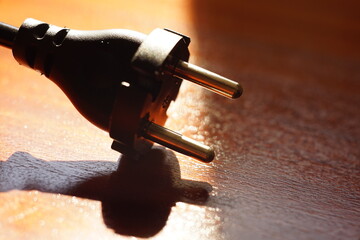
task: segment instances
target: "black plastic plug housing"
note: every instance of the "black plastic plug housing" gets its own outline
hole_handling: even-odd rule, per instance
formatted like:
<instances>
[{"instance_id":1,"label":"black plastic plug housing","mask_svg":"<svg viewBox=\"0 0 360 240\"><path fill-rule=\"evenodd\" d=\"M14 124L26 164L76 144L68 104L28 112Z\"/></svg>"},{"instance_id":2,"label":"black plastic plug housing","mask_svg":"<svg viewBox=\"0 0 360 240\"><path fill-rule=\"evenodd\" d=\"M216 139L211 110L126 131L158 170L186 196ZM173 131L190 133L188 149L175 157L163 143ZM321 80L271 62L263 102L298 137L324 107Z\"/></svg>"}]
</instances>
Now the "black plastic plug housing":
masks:
<instances>
[{"instance_id":1,"label":"black plastic plug housing","mask_svg":"<svg viewBox=\"0 0 360 240\"><path fill-rule=\"evenodd\" d=\"M148 140L143 138L143 132L149 122L163 125L167 119L166 112L171 101L175 100L182 80L165 72L172 68L175 68L178 60L187 61L189 57L188 46L190 42L190 38L168 30L156 29L149 36L129 30L121 30L79 31L62 28L32 19L27 19L20 28L13 44L13 55L20 64L36 70L50 79L60 87L83 116L98 127L108 132L114 140L112 148L126 154L136 154L151 145Z\"/></svg>"}]
</instances>

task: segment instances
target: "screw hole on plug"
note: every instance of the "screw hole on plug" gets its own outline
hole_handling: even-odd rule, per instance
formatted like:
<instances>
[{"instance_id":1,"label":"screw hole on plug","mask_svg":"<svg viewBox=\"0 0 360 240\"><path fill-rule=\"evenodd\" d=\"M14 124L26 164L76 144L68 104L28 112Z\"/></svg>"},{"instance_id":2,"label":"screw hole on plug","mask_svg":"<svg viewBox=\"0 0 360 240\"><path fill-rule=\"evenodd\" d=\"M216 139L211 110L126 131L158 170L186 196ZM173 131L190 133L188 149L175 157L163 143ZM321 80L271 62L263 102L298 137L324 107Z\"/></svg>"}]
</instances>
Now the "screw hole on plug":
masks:
<instances>
[{"instance_id":1,"label":"screw hole on plug","mask_svg":"<svg viewBox=\"0 0 360 240\"><path fill-rule=\"evenodd\" d=\"M61 45L63 42L66 36L69 31L69 29L63 29L61 30L55 34L54 38L53 39L53 44L57 47L61 46Z\"/></svg>"},{"instance_id":2,"label":"screw hole on plug","mask_svg":"<svg viewBox=\"0 0 360 240\"><path fill-rule=\"evenodd\" d=\"M33 36L38 40L42 40L44 37L46 33L49 28L49 25L45 23L41 24L40 24L33 29Z\"/></svg>"}]
</instances>

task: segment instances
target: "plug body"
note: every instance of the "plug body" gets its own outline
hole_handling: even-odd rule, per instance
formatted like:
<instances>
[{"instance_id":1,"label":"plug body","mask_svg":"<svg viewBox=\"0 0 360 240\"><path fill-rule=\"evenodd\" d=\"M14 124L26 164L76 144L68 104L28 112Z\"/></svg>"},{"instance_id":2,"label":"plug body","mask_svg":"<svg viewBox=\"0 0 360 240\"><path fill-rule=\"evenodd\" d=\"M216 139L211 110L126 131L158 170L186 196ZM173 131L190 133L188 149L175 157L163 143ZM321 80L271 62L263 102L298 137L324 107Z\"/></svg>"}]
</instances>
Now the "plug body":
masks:
<instances>
[{"instance_id":1,"label":"plug body","mask_svg":"<svg viewBox=\"0 0 360 240\"><path fill-rule=\"evenodd\" d=\"M190 38L169 30L156 29L147 36L134 31L117 29L94 31L79 31L55 26L32 19L27 19L18 30L12 48L15 59L21 64L38 71L59 86L83 116L98 127L108 132L114 140L112 148L123 153L135 156L140 153L144 153L151 146L153 142L157 142L175 150L203 161L208 162L214 158L214 152L210 147L194 141L163 127L167 117L166 112L171 101L176 99L182 79L187 79L228 97L238 97L242 92L241 88L237 83L203 69L197 69L187 63L189 56L188 46L190 42Z\"/></svg>"}]
</instances>

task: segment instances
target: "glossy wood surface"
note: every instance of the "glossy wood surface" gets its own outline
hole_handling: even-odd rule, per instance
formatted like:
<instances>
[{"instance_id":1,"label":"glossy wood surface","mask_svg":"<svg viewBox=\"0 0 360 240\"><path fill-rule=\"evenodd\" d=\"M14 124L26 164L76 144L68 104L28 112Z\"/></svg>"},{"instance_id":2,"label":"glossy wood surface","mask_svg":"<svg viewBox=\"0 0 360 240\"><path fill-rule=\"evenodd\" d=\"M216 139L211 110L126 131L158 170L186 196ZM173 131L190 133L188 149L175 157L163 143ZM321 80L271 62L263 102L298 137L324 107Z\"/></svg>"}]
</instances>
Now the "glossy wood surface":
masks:
<instances>
[{"instance_id":1,"label":"glossy wood surface","mask_svg":"<svg viewBox=\"0 0 360 240\"><path fill-rule=\"evenodd\" d=\"M28 17L75 29L127 28L146 33L157 27L170 28L191 37L191 62L209 69L240 82L244 88L244 94L239 100L229 100L205 91L189 83L183 85L178 100L171 106L167 127L215 147L217 156L212 164L204 164L157 146L146 158L138 162L123 158L119 161L119 154L110 149L111 141L107 134L93 126L79 114L64 95L53 83L37 73L18 65L7 48L0 49L0 239L132 239L136 238L179 239L360 239L360 4L356 1L229 1L201 0L107 1L16 1L0 0L1 21L18 26Z\"/></svg>"}]
</instances>

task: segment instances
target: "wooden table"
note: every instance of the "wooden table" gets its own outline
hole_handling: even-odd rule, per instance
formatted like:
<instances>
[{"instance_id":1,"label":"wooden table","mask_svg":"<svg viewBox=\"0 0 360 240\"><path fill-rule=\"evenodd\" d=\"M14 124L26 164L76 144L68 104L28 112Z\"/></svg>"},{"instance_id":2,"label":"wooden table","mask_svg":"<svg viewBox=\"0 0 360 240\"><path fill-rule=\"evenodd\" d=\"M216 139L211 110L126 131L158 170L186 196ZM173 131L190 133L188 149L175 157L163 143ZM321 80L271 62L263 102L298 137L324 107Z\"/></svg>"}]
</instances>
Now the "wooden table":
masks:
<instances>
[{"instance_id":1,"label":"wooden table","mask_svg":"<svg viewBox=\"0 0 360 240\"><path fill-rule=\"evenodd\" d=\"M93 126L78 113L64 95L53 83L37 73L19 66L8 49L0 48L0 239L113 239L139 237L150 237L160 239L360 239L360 14L358 1L281 1L156 0L152 1L44 1L2 0L0 4L2 21L18 26L28 17L75 29L127 28L146 33L157 27L167 27L192 37L191 61L240 82L244 88L244 94L239 100L228 100L189 84L184 84L177 102L170 108L167 126L195 139L214 146L218 155L212 164L204 164L156 146L147 159L137 162L124 158L119 162L119 154L110 149L111 141L107 134Z\"/></svg>"}]
</instances>

